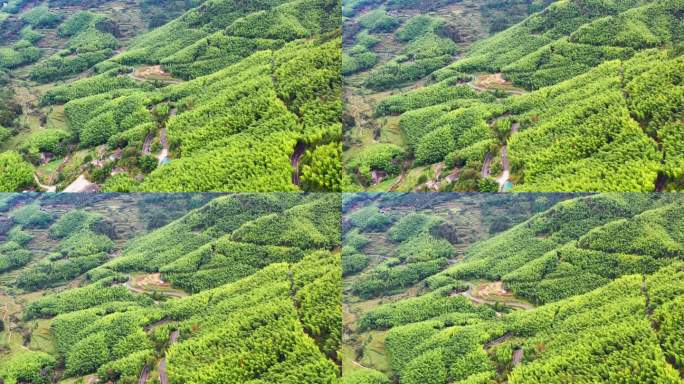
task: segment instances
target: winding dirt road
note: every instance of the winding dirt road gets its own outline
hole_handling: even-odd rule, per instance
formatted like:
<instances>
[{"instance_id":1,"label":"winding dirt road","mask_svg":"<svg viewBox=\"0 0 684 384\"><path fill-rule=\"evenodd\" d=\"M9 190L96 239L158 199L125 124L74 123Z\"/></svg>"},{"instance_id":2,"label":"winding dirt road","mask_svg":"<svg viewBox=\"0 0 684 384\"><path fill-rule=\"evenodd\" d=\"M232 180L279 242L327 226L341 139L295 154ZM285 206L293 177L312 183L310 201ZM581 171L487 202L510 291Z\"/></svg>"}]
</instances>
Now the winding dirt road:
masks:
<instances>
[{"instance_id":1,"label":"winding dirt road","mask_svg":"<svg viewBox=\"0 0 684 384\"><path fill-rule=\"evenodd\" d=\"M154 132L150 132L146 137L143 146L142 154L145 155L149 155L151 152L151 145L152 141L154 138Z\"/></svg>"},{"instance_id":2,"label":"winding dirt road","mask_svg":"<svg viewBox=\"0 0 684 384\"><path fill-rule=\"evenodd\" d=\"M160 142L162 146L162 149L157 157L159 165L160 164L162 164L168 157L169 151L169 147L167 138L167 134L166 127L163 127L160 132Z\"/></svg>"},{"instance_id":3,"label":"winding dirt road","mask_svg":"<svg viewBox=\"0 0 684 384\"><path fill-rule=\"evenodd\" d=\"M149 365L146 364L141 372L138 383L140 384L144 384L146 383L150 372L150 368Z\"/></svg>"},{"instance_id":4,"label":"winding dirt road","mask_svg":"<svg viewBox=\"0 0 684 384\"><path fill-rule=\"evenodd\" d=\"M485 178L489 177L490 173L492 157L491 153L488 153L485 158L484 161L481 174L482 177Z\"/></svg>"},{"instance_id":5,"label":"winding dirt road","mask_svg":"<svg viewBox=\"0 0 684 384\"><path fill-rule=\"evenodd\" d=\"M50 186L42 184L39 179L37 175L34 172L34 175L33 175L35 183L46 192L51 193L55 193L57 188L56 186Z\"/></svg>"},{"instance_id":6,"label":"winding dirt road","mask_svg":"<svg viewBox=\"0 0 684 384\"><path fill-rule=\"evenodd\" d=\"M499 185L499 192L503 192L504 188L510 177L510 165L508 160L507 151L507 147L508 146L504 145L501 150L501 159L503 171L501 176L498 178L496 180Z\"/></svg>"},{"instance_id":7,"label":"winding dirt road","mask_svg":"<svg viewBox=\"0 0 684 384\"><path fill-rule=\"evenodd\" d=\"M167 374L166 369L166 356L163 356L160 362L159 369L159 379L161 384L167 384L169 383ZM179 335L179 331L176 330L171 333L169 346L170 346L174 343L175 343Z\"/></svg>"},{"instance_id":8,"label":"winding dirt road","mask_svg":"<svg viewBox=\"0 0 684 384\"><path fill-rule=\"evenodd\" d=\"M303 142L299 142L295 147L294 153L291 157L291 164L293 171L292 181L295 185L299 186L301 182L300 177L300 167L299 169L301 158L306 151L306 147Z\"/></svg>"},{"instance_id":9,"label":"winding dirt road","mask_svg":"<svg viewBox=\"0 0 684 384\"><path fill-rule=\"evenodd\" d=\"M496 180L499 185L499 192L503 192L506 184L510 178L510 164L507 153L507 145L503 145L501 151L501 159L503 171L502 175L498 178ZM517 133L519 129L520 125L518 122L512 124L511 129L511 136Z\"/></svg>"},{"instance_id":10,"label":"winding dirt road","mask_svg":"<svg viewBox=\"0 0 684 384\"><path fill-rule=\"evenodd\" d=\"M93 190L97 185L87 180L84 174L81 174L78 178L63 190L63 192L70 193L76 193L87 192Z\"/></svg>"}]
</instances>

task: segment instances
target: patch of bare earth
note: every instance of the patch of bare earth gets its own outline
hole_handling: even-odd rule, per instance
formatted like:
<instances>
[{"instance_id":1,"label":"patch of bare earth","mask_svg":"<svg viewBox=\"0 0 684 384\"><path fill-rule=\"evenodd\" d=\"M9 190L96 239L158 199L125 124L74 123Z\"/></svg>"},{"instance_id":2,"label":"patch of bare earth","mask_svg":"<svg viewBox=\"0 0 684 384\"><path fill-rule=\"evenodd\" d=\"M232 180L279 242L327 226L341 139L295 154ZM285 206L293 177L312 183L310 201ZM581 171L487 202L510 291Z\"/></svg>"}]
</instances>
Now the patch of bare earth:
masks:
<instances>
[{"instance_id":1,"label":"patch of bare earth","mask_svg":"<svg viewBox=\"0 0 684 384\"><path fill-rule=\"evenodd\" d=\"M512 84L508 81L504 79L502 73L497 73L495 74L490 74L478 76L475 82L476 86L484 88L498 88L502 87L511 86Z\"/></svg>"},{"instance_id":2,"label":"patch of bare earth","mask_svg":"<svg viewBox=\"0 0 684 384\"><path fill-rule=\"evenodd\" d=\"M153 274L146 275L136 278L135 285L141 287L150 286L169 287L170 285L169 283L162 281L160 273L155 273Z\"/></svg>"},{"instance_id":3,"label":"patch of bare earth","mask_svg":"<svg viewBox=\"0 0 684 384\"><path fill-rule=\"evenodd\" d=\"M140 67L134 70L133 75L134 78L139 80L148 79L164 81L173 81L174 79L171 73L166 72L162 69L161 65L155 65L153 66L146 66Z\"/></svg>"}]
</instances>

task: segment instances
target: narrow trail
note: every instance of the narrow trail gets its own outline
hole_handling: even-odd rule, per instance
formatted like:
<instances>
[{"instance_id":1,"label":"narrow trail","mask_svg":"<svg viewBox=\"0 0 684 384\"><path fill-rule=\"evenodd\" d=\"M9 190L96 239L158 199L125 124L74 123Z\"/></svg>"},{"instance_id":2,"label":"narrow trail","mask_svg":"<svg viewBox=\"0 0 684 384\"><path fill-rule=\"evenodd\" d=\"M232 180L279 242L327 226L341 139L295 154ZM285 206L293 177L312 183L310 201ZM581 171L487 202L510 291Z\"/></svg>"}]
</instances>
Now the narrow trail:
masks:
<instances>
[{"instance_id":1,"label":"narrow trail","mask_svg":"<svg viewBox=\"0 0 684 384\"><path fill-rule=\"evenodd\" d=\"M155 136L153 132L150 132L146 137L144 142L143 145L142 154L145 155L149 155L151 152L151 144L154 137Z\"/></svg>"},{"instance_id":2,"label":"narrow trail","mask_svg":"<svg viewBox=\"0 0 684 384\"><path fill-rule=\"evenodd\" d=\"M148 364L146 364L143 368L139 377L138 384L144 384L146 383L150 372L150 368Z\"/></svg>"},{"instance_id":3,"label":"narrow trail","mask_svg":"<svg viewBox=\"0 0 684 384\"><path fill-rule=\"evenodd\" d=\"M290 159L291 165L293 170L292 183L298 186L301 184L300 175L300 164L301 158L304 154L306 150L306 145L302 142L298 142L295 147L294 152Z\"/></svg>"},{"instance_id":4,"label":"narrow trail","mask_svg":"<svg viewBox=\"0 0 684 384\"><path fill-rule=\"evenodd\" d=\"M513 337L513 335L511 332L507 332L507 333L500 337L496 339L489 341L482 346L486 350L490 349L495 346L499 345L509 339Z\"/></svg>"},{"instance_id":5,"label":"narrow trail","mask_svg":"<svg viewBox=\"0 0 684 384\"><path fill-rule=\"evenodd\" d=\"M369 368L361 364L354 360L352 360L352 364L353 364L361 368L366 369L372 369L370 368Z\"/></svg>"},{"instance_id":6,"label":"narrow trail","mask_svg":"<svg viewBox=\"0 0 684 384\"><path fill-rule=\"evenodd\" d=\"M50 186L42 184L39 179L37 175L37 174L34 173L33 175L35 183L46 192L51 193L55 193L57 188L56 186Z\"/></svg>"},{"instance_id":7,"label":"narrow trail","mask_svg":"<svg viewBox=\"0 0 684 384\"><path fill-rule=\"evenodd\" d=\"M482 177L485 178L489 177L490 173L492 157L491 153L488 153L485 158L484 161L481 174Z\"/></svg>"},{"instance_id":8,"label":"narrow trail","mask_svg":"<svg viewBox=\"0 0 684 384\"><path fill-rule=\"evenodd\" d=\"M5 307L3 317L3 324L6 324L7 328L7 337L6 339L8 344L12 343L11 342L12 329L10 324L9 321L9 303L5 303Z\"/></svg>"},{"instance_id":9,"label":"narrow trail","mask_svg":"<svg viewBox=\"0 0 684 384\"><path fill-rule=\"evenodd\" d=\"M524 356L523 349L521 348L514 350L512 361L512 366L514 367L520 364L521 363Z\"/></svg>"},{"instance_id":10,"label":"narrow trail","mask_svg":"<svg viewBox=\"0 0 684 384\"><path fill-rule=\"evenodd\" d=\"M93 183L86 179L85 175L81 174L78 178L63 190L63 192L70 193L75 193L96 191L97 184Z\"/></svg>"},{"instance_id":11,"label":"narrow trail","mask_svg":"<svg viewBox=\"0 0 684 384\"><path fill-rule=\"evenodd\" d=\"M389 191L392 192L396 191L396 190L403 182L405 180L406 174L411 164L411 160L406 160L402 163L402 167L400 175L397 181L390 187Z\"/></svg>"},{"instance_id":12,"label":"narrow trail","mask_svg":"<svg viewBox=\"0 0 684 384\"><path fill-rule=\"evenodd\" d=\"M159 165L160 164L162 164L168 157L169 151L169 147L167 138L167 134L166 127L163 127L160 132L160 142L162 146L162 149L157 157Z\"/></svg>"},{"instance_id":13,"label":"narrow trail","mask_svg":"<svg viewBox=\"0 0 684 384\"><path fill-rule=\"evenodd\" d=\"M507 149L507 145L503 145L501 151L501 161L503 170L502 175L498 178L496 180L499 185L499 192L503 192L506 184L509 181L511 172L510 171L510 163L508 157ZM520 125L518 122L512 124L511 129L511 137L519 131Z\"/></svg>"},{"instance_id":14,"label":"narrow trail","mask_svg":"<svg viewBox=\"0 0 684 384\"><path fill-rule=\"evenodd\" d=\"M160 362L159 369L159 379L161 384L167 384L169 383L167 374L166 369L166 356L163 356ZM176 330L171 333L170 338L170 342L169 346L170 346L175 343L179 335L179 331Z\"/></svg>"},{"instance_id":15,"label":"narrow trail","mask_svg":"<svg viewBox=\"0 0 684 384\"><path fill-rule=\"evenodd\" d=\"M454 181L458 179L460 173L458 168L456 168L452 173L445 177L445 181L448 183L452 183Z\"/></svg>"},{"instance_id":16,"label":"narrow trail","mask_svg":"<svg viewBox=\"0 0 684 384\"><path fill-rule=\"evenodd\" d=\"M70 151L64 158L62 162L50 175L48 182L50 183L54 182L55 177L60 174L65 165L69 161L71 157ZM55 185L47 185L41 184L38 177L36 173L34 173L34 179L37 185L45 190L45 192L52 193L56 192L57 186Z\"/></svg>"},{"instance_id":17,"label":"narrow trail","mask_svg":"<svg viewBox=\"0 0 684 384\"><path fill-rule=\"evenodd\" d=\"M496 180L499 185L499 192L503 192L504 188L510 177L510 165L508 160L507 151L507 147L508 146L504 145L501 150L501 159L503 171L501 176L498 178Z\"/></svg>"},{"instance_id":18,"label":"narrow trail","mask_svg":"<svg viewBox=\"0 0 684 384\"><path fill-rule=\"evenodd\" d=\"M168 158L169 152L169 146L168 142L166 125L161 127L160 134L160 141L162 149L157 157L158 161L160 165L165 162ZM178 111L177 108L172 108L169 113L169 118L176 116Z\"/></svg>"},{"instance_id":19,"label":"narrow trail","mask_svg":"<svg viewBox=\"0 0 684 384\"><path fill-rule=\"evenodd\" d=\"M426 183L426 187L430 190L436 192L438 192L441 184L439 179L440 179L444 165L444 163L439 163L436 167L435 171L435 175L434 179Z\"/></svg>"}]
</instances>

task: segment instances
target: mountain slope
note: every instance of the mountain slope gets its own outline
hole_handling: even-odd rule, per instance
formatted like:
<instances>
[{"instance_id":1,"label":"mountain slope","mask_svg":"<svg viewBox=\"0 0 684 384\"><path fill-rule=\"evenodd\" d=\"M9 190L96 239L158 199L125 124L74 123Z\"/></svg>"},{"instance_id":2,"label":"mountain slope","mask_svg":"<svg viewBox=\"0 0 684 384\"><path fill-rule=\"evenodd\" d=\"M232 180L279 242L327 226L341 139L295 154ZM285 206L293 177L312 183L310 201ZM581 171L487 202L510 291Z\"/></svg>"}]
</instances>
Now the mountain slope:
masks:
<instances>
[{"instance_id":1,"label":"mountain slope","mask_svg":"<svg viewBox=\"0 0 684 384\"><path fill-rule=\"evenodd\" d=\"M338 379L341 314L339 199L336 195L271 194L208 196L142 194L58 194L54 198L11 194L3 203L9 213L1 215L0 260L0 298L4 317L0 334L4 347L0 354L0 378L7 383L63 380L130 383L145 377L148 381L213 383L257 380L273 383L330 383ZM176 219L148 232L134 220L148 214L149 209L162 209L168 202L177 204ZM82 199L80 211L67 208ZM121 212L105 219L109 209Z\"/></svg>"},{"instance_id":2,"label":"mountain slope","mask_svg":"<svg viewBox=\"0 0 684 384\"><path fill-rule=\"evenodd\" d=\"M682 151L676 143L682 131L681 48L683 3L679 1L575 1L555 1L509 28L483 39L473 38L470 30L453 11L474 12L473 6L460 11L459 2L442 6L437 13L442 20L432 32L463 45L467 50L448 64L402 80L391 80L384 88L394 91L367 94L375 88L369 81L384 70L373 63L368 71L346 77L352 91L347 97L351 119L347 119L347 158L355 157L360 160L347 162L347 171L364 187L372 190L541 191L649 191L676 190L680 188L682 173L680 162ZM399 40L415 20L409 18L390 36ZM417 58L393 52L395 62L415 63ZM390 46L379 40L368 46L369 52ZM358 45L369 40L363 31L353 37ZM479 8L480 17L488 14L484 5ZM372 142L363 136L374 131ZM356 52L358 48L346 48L346 52Z\"/></svg>"},{"instance_id":3,"label":"mountain slope","mask_svg":"<svg viewBox=\"0 0 684 384\"><path fill-rule=\"evenodd\" d=\"M351 383L492 383L535 383L564 382L570 374L573 382L614 382L628 380L653 383L681 383L682 348L676 340L684 325L681 321L682 263L681 199L678 195L646 194L606 194L580 197L560 202L501 233L467 246L462 258L454 246L441 272L431 272L398 289L384 288L374 293L375 300L359 300L355 284L381 268L396 265L397 261L381 260L374 242L360 243L355 232L347 232L343 248L357 244L356 252L369 258L367 265L347 275L345 299L345 359L344 383ZM396 203L386 208L386 214L402 217L383 234L396 241L397 256L425 231L404 207ZM423 210L422 215L443 216L453 205L446 204ZM375 276L383 283L391 283L396 275L391 272ZM472 216L478 208L472 205L459 211L461 216ZM360 204L348 212L348 219L367 208ZM409 256L415 259L429 257L429 251ZM383 238L374 232L373 239Z\"/></svg>"},{"instance_id":4,"label":"mountain slope","mask_svg":"<svg viewBox=\"0 0 684 384\"><path fill-rule=\"evenodd\" d=\"M153 8L188 10L169 22L148 31L124 31L125 22L106 13L77 12L72 8L41 8L41 12L57 17L56 23L31 42L23 41L7 53L18 56L17 49L35 50L38 57L44 51L63 50L35 64L24 63L8 66L14 97L23 102L23 110L13 114L1 131L15 137L3 140L2 149L11 153L18 151L37 168L36 183L65 190L102 189L106 191L331 191L340 189L340 100L339 5L336 1L318 0L269 1L245 4L222 0L191 2L183 6L141 4L132 14L143 17L151 26L160 22L157 16L138 13ZM33 176L24 171L20 180L8 184L12 190L34 186ZM55 46L41 50L40 45L56 33ZM40 118L24 127L18 121L32 115ZM28 6L20 15L36 12Z\"/></svg>"}]
</instances>

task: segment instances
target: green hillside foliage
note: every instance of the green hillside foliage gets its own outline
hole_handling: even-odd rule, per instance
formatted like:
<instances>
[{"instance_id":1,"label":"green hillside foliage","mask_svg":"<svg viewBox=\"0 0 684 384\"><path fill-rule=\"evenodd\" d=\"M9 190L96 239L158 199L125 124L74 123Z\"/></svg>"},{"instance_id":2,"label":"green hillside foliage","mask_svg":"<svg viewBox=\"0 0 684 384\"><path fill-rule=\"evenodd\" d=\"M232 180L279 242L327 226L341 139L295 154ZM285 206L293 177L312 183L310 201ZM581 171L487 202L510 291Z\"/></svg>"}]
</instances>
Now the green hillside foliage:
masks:
<instances>
[{"instance_id":1,"label":"green hillside foliage","mask_svg":"<svg viewBox=\"0 0 684 384\"><path fill-rule=\"evenodd\" d=\"M81 143L88 146L101 144L114 134L125 132L153 121L147 109L165 99L173 101L181 111L167 122L170 143L180 158L154 171L139 188L143 191L173 190L186 191L224 190L257 191L279 190L289 191L298 189L291 181L292 170L290 159L297 141L317 145L339 140L340 81L339 76L339 44L334 40L321 45L308 42L295 43L275 52L264 51L240 63L211 75L153 93L122 93L116 96L99 95L73 100L66 105L67 116L72 126L79 134ZM305 186L312 190L339 190L339 172L341 161L334 151L317 151L305 171ZM54 91L48 97L53 101L94 93L91 87L81 87L83 91L73 89L81 85L77 83L58 94ZM103 89L113 85L118 88L130 88L132 84L102 74L101 80L92 84ZM332 179L314 176L314 172L332 173ZM197 179L197 174L212 175ZM112 100L103 104L102 99ZM328 95L327 101L321 102Z\"/></svg>"},{"instance_id":2,"label":"green hillside foliage","mask_svg":"<svg viewBox=\"0 0 684 384\"><path fill-rule=\"evenodd\" d=\"M375 206L370 206L358 210L348 216L348 220L352 223L352 225L362 231L382 231L388 227L391 223L391 218L387 215L383 213Z\"/></svg>"},{"instance_id":3,"label":"green hillside foliage","mask_svg":"<svg viewBox=\"0 0 684 384\"><path fill-rule=\"evenodd\" d=\"M461 11L479 6L480 23L477 35L457 17L443 17L452 11L443 4L396 3L397 14L408 17L414 8L436 9L441 19L432 15L410 16L389 38L385 33L379 49L361 43L373 36L358 23L373 9L393 9L388 1L349 1L347 7L349 36L345 41L346 75L368 72L348 77L356 98L349 99L355 110L374 109L373 119L357 116L355 124L365 125L347 133L355 153L370 152L375 145L364 138L372 129L381 145L395 145L406 150L409 169L442 162L454 171L441 174L431 188L435 191L456 191L499 190L492 181L508 170L514 192L594 191L599 192L680 190L682 180L679 139L682 130L681 53L683 3L679 0L584 1L546 1L510 0L451 6ZM468 47L458 59L450 58L413 78L401 78L403 61L414 67L422 61L406 54L417 42L434 35L454 40L436 44L444 50L456 41ZM346 171L363 187L371 188L380 183L367 177L374 171L384 171L380 164L370 164L362 173L350 168ZM421 183L406 186L407 180L399 178L396 183L383 183L402 190L418 189ZM390 50L394 55L378 65L371 55ZM392 115L398 115L402 135L397 138L395 124ZM502 156L504 144L511 169L504 169ZM458 180L444 181L448 174L458 174ZM383 91L407 86L401 93ZM465 130L458 125L466 119ZM465 109L469 118L460 118ZM387 172L391 179L400 175ZM418 44L431 52L429 45Z\"/></svg>"},{"instance_id":4,"label":"green hillside foliage","mask_svg":"<svg viewBox=\"0 0 684 384\"><path fill-rule=\"evenodd\" d=\"M568 81L521 96L514 96L501 103L491 103L491 99L484 98L485 104L468 100L468 87L459 95L455 88L441 86L447 80L410 92L385 99L378 107L378 113L402 113L399 124L415 152L416 163L433 163L446 160L449 166L463 166L473 161L482 162L502 128L518 125L521 131L513 135L504 130L504 139L508 134L508 152L513 172L521 175L522 184L515 189L520 191L652 191L659 173L675 181L681 177L680 150L677 138L681 129L681 112L676 105L681 104L681 85L676 74L681 71L681 57L673 57L666 52L652 50L641 53L626 61L611 61Z\"/></svg>"},{"instance_id":5,"label":"green hillside foliage","mask_svg":"<svg viewBox=\"0 0 684 384\"><path fill-rule=\"evenodd\" d=\"M376 144L366 148L354 158L345 164L347 171L352 174L356 174L358 178L370 182L373 178L373 171L381 171L391 176L399 174L401 167L401 163L406 152L399 146L392 144Z\"/></svg>"},{"instance_id":6,"label":"green hillside foliage","mask_svg":"<svg viewBox=\"0 0 684 384\"><path fill-rule=\"evenodd\" d=\"M548 53L554 53L547 46L572 34L577 30L591 23L606 17L617 16L632 9L648 5L655 2L644 0L633 0L621 2L599 1L585 4L585 1L575 0L576 1L556 2L549 5L544 11L535 14L518 24L476 44L469 53L467 58L456 62L445 70L466 70L470 71L481 70L489 72L498 72L507 66L530 59L540 50L546 49ZM570 62L580 66L588 58L597 55L595 53L573 51L577 56L579 60L573 62L572 57L566 57ZM551 67L557 66L560 70L560 62L548 61ZM678 2L666 2L670 7ZM557 55L559 59L564 57L562 52ZM566 63L566 70L573 71L572 67L568 68ZM574 75L581 74L576 69Z\"/></svg>"},{"instance_id":7,"label":"green hillside foliage","mask_svg":"<svg viewBox=\"0 0 684 384\"><path fill-rule=\"evenodd\" d=\"M42 28L50 28L54 27L60 23L62 18L59 14L50 11L48 6L43 5L31 9L21 14L21 20L29 24L33 27Z\"/></svg>"},{"instance_id":8,"label":"green hillside foliage","mask_svg":"<svg viewBox=\"0 0 684 384\"><path fill-rule=\"evenodd\" d=\"M360 370L348 375L347 375L342 378L342 383L347 384L389 384L390 382L388 378L380 372L372 370Z\"/></svg>"},{"instance_id":9,"label":"green hillside foliage","mask_svg":"<svg viewBox=\"0 0 684 384\"><path fill-rule=\"evenodd\" d=\"M264 381L273 383L290 382L324 383L335 381L338 369L325 355L334 356L339 337L341 323L339 277L339 262L331 262L331 254L319 253L304 259L298 265L275 264L245 280L169 304L168 313L180 323L181 337L189 339L171 348L168 355L168 371L171 378L178 381L190 381L211 382L224 379L248 381L258 376ZM199 325L204 330L193 337L192 324ZM206 351L199 356L196 351ZM241 365L239 361L246 363L249 367ZM199 306L205 307L197 312Z\"/></svg>"},{"instance_id":10,"label":"green hillside foliage","mask_svg":"<svg viewBox=\"0 0 684 384\"><path fill-rule=\"evenodd\" d=\"M396 57L387 63L372 71L365 83L368 88L375 90L382 90L395 87L408 82L417 80L446 65L451 61L452 56L457 53L458 49L455 43L447 37L443 36L441 31L444 21L436 18L430 18L426 21L427 16L416 16L405 23L397 33L398 37L407 42L406 48Z\"/></svg>"},{"instance_id":11,"label":"green hillside foliage","mask_svg":"<svg viewBox=\"0 0 684 384\"><path fill-rule=\"evenodd\" d=\"M0 246L0 272L5 272L19 268L29 263L33 256L31 252L22 248L22 241L17 241L17 232L10 233L9 240Z\"/></svg>"},{"instance_id":12,"label":"green hillside foliage","mask_svg":"<svg viewBox=\"0 0 684 384\"><path fill-rule=\"evenodd\" d=\"M46 384L50 382L50 378L55 366L56 361L53 357L43 352L31 352L29 351L15 356L4 364L0 369L0 375L7 384L14 384L24 382L29 382L39 384Z\"/></svg>"},{"instance_id":13,"label":"green hillside foliage","mask_svg":"<svg viewBox=\"0 0 684 384\"><path fill-rule=\"evenodd\" d=\"M45 50L50 56L27 68L31 81L48 84L37 92L42 112L50 114L65 103L66 126L13 144L27 160L35 163L45 151L64 159L72 151L108 144L100 171L84 162L68 168L87 165L86 179L103 185L111 176L109 169L121 170L137 181L133 183L123 180L109 183L107 191L237 191L244 192L291 191L341 191L341 92L340 5L337 0L279 0L240 4L225 0L206 1L164 2L144 1L133 6L130 12L150 12L138 16L156 28L142 32L132 17L131 23L122 21L118 12L108 12L99 2L70 4L62 24L42 27L52 29L49 44L27 28L22 41L0 46L0 68L13 69L37 61ZM60 168L54 172L61 191L76 175ZM31 9L27 17L32 17L66 5L56 2ZM304 145L307 151L297 171L293 167L296 145ZM147 167L143 158L152 155L160 159L157 167ZM0 120L0 124L10 130L14 126ZM293 173L300 173L296 184ZM151 70L160 76L146 74Z\"/></svg>"},{"instance_id":14,"label":"green hillside foliage","mask_svg":"<svg viewBox=\"0 0 684 384\"><path fill-rule=\"evenodd\" d=\"M31 69L30 78L38 82L45 83L66 78L78 74L107 59L120 45L116 36L118 27L115 23L102 15L98 15L87 12L79 12L70 17L58 30L59 35L69 38L64 51L56 53L45 61L38 64Z\"/></svg>"},{"instance_id":15,"label":"green hillside foliage","mask_svg":"<svg viewBox=\"0 0 684 384\"><path fill-rule=\"evenodd\" d=\"M10 47L6 47L0 48L0 67L11 69L19 67L23 65L32 63L37 61L41 56L40 50L32 46L30 42L26 40L21 40Z\"/></svg>"},{"instance_id":16,"label":"green hillside foliage","mask_svg":"<svg viewBox=\"0 0 684 384\"><path fill-rule=\"evenodd\" d=\"M34 185L33 174L33 166L22 158L17 152L11 151L8 152L0 153L0 182L0 188L5 191L10 191L21 190Z\"/></svg>"},{"instance_id":17,"label":"green hillside foliage","mask_svg":"<svg viewBox=\"0 0 684 384\"><path fill-rule=\"evenodd\" d=\"M92 225L97 223L103 218L98 214L79 210L75 210L66 213L58 218L49 228L49 233L51 237L58 239L62 239L71 235L75 232L82 229L88 228Z\"/></svg>"},{"instance_id":18,"label":"green hillside foliage","mask_svg":"<svg viewBox=\"0 0 684 384\"><path fill-rule=\"evenodd\" d=\"M393 223L388 215L379 211L376 205L370 205L350 213L345 217L353 227L353 231L382 232L387 231L388 238L400 243L391 253L387 254L381 263L358 275L350 285L350 291L362 298L371 298L406 288L438 272L447 265L447 260L455 255L453 245L444 238L439 231L432 231L442 224L441 219L421 214L410 214ZM368 264L368 257L363 251L360 245L347 245L347 241L355 239L354 232L350 232L351 236L347 235L343 252L344 274L348 275L364 270Z\"/></svg>"},{"instance_id":19,"label":"green hillside foliage","mask_svg":"<svg viewBox=\"0 0 684 384\"><path fill-rule=\"evenodd\" d=\"M652 191L658 172L664 173L676 181L681 175L680 152L674 139L679 133L681 113L673 104L681 104L681 85L675 74L682 69L682 58L669 58L667 52L647 51L628 61L607 63L578 78L511 100L511 110L518 113L524 127L530 121L529 128L510 139L510 157L514 168L524 169L525 183L519 190L553 190ZM542 109L534 106L541 97L548 101ZM666 143L659 149L658 141Z\"/></svg>"},{"instance_id":20,"label":"green hillside foliage","mask_svg":"<svg viewBox=\"0 0 684 384\"><path fill-rule=\"evenodd\" d=\"M70 137L69 133L63 130L53 129L36 132L29 137L21 145L20 150L24 157L36 163L40 160L40 153L49 152L58 155L65 155L67 151L66 144L66 140Z\"/></svg>"},{"instance_id":21,"label":"green hillside foliage","mask_svg":"<svg viewBox=\"0 0 684 384\"><path fill-rule=\"evenodd\" d=\"M233 232L243 224L259 217L264 214L281 212L296 203L296 201L280 200L268 195L237 195L228 197L222 197L213 201L199 210L191 212L185 216L149 234L139 237L128 244L121 257L111 261L105 267L122 271L142 270L154 272L163 265L175 260L225 234Z\"/></svg>"},{"instance_id":22,"label":"green hillside foliage","mask_svg":"<svg viewBox=\"0 0 684 384\"><path fill-rule=\"evenodd\" d=\"M347 306L352 322L345 323L351 348L363 343L350 357L369 368L345 372L344 379L354 383L488 383L492 382L533 383L565 382L570 374L574 382L633 381L655 383L681 383L682 349L677 335L682 333L681 313L684 269L681 258L683 240L681 228L682 197L676 194L625 194L592 195L566 200L488 239L469 246L463 260L457 259L442 272L431 274L424 282L402 290L386 287L378 292L388 301L358 301L355 285L369 272L357 273L350 288L351 298ZM386 207L389 213L403 214L393 233L421 232L426 219L414 213L406 214L406 207L395 203ZM453 212L453 206L438 202L430 209L434 213ZM489 282L503 282L500 294L486 292ZM460 211L461 216L478 212L478 207L471 206ZM541 306L529 305L518 298L524 298ZM387 281L391 275L377 275Z\"/></svg>"},{"instance_id":23,"label":"green hillside foliage","mask_svg":"<svg viewBox=\"0 0 684 384\"><path fill-rule=\"evenodd\" d=\"M474 278L501 279L513 292L534 302L547 303L592 290L619 276L637 273L652 273L660 267L680 258L682 239L677 225L681 202L677 197L650 195L626 195L612 194L574 200L557 206L489 240L471 247L465 261L445 270L442 275L457 279Z\"/></svg>"},{"instance_id":24,"label":"green hillside foliage","mask_svg":"<svg viewBox=\"0 0 684 384\"><path fill-rule=\"evenodd\" d=\"M595 291L530 311L517 312L496 320L488 318L459 322L441 317L394 328L390 331L386 343L390 354L393 371L399 375L401 383L418 383L429 379L436 383L446 383L447 376L474 383L508 375L509 382L546 382L560 380L570 371L577 380L588 381L601 380L602 375L627 379L638 377L638 381L677 383L679 379L676 369L668 363L673 349L659 345L660 339L670 337L671 328L665 331L652 328L644 304L644 295L653 294L659 301L652 303L649 310L670 310L681 304L676 298L684 289L676 276L681 275L681 263L646 277L647 294L643 292L640 275L626 276ZM510 362L513 352L519 349L523 351L522 364L515 366ZM490 346L487 341L492 341L505 334L504 342ZM626 373L622 368L625 361L634 361ZM585 356L594 356L596 360L588 361ZM458 309L450 315L463 315Z\"/></svg>"},{"instance_id":25,"label":"green hillside foliage","mask_svg":"<svg viewBox=\"0 0 684 384\"><path fill-rule=\"evenodd\" d=\"M462 315L464 319L468 316L485 319L494 317L494 312L487 307L474 305L467 299L461 296L449 296L450 292L459 288L456 286L447 286L428 294L419 297L381 306L365 314L359 321L359 326L363 329L376 329L391 328L455 313Z\"/></svg>"},{"instance_id":26,"label":"green hillside foliage","mask_svg":"<svg viewBox=\"0 0 684 384\"><path fill-rule=\"evenodd\" d=\"M378 57L371 49L380 43L380 39L369 34L367 30L365 30L356 35L356 44L349 49L344 49L342 60L342 74L346 76L365 70L369 69L376 65L378 61Z\"/></svg>"},{"instance_id":27,"label":"green hillside foliage","mask_svg":"<svg viewBox=\"0 0 684 384\"><path fill-rule=\"evenodd\" d=\"M21 225L25 228L46 228L54 218L50 213L43 210L36 204L30 204L11 212L10 216L13 220L15 222Z\"/></svg>"},{"instance_id":28,"label":"green hillside foliage","mask_svg":"<svg viewBox=\"0 0 684 384\"><path fill-rule=\"evenodd\" d=\"M199 197L179 194L177 202L197 207L181 217L146 234L126 232L139 227L135 204L148 204L159 209L159 195L114 197L100 196L57 195L54 199L25 194L7 200L19 206L19 218L39 208L57 217L50 227L31 230L37 237L24 243L33 248L37 238L41 246L30 265L16 265L20 273L4 274L2 284L20 295L47 286L56 287L26 296L10 329L25 328L29 338L39 336L44 344L4 349L0 355L0 381L46 383L56 380L80 380L87 375L123 383L136 382L143 370L163 363L170 382L214 383L221 380L260 381L267 383L337 383L340 374L341 314L340 211L341 201L338 195L273 194L233 195ZM159 270L164 281L158 290L140 285L135 276ZM21 249L21 244L3 240L0 250L0 262ZM116 233L132 240L125 245L112 242L103 233ZM127 211L128 215L103 215L114 207ZM17 241L23 231L17 225L8 230ZM255 232L270 233L272 237L255 237ZM64 205L80 207L64 212ZM40 332L29 324L41 324Z\"/></svg>"}]
</instances>

